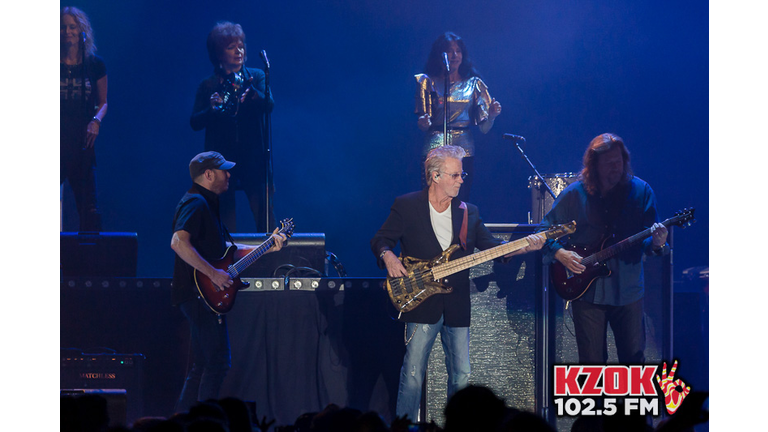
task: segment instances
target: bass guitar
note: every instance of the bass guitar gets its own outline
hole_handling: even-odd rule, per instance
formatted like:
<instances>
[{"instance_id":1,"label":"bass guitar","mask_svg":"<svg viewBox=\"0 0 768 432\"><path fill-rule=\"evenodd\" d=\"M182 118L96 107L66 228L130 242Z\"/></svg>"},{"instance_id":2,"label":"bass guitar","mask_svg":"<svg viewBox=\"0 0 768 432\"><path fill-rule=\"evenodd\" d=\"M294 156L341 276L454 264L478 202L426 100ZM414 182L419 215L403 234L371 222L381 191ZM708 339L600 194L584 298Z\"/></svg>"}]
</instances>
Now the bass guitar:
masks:
<instances>
[{"instance_id":1,"label":"bass guitar","mask_svg":"<svg viewBox=\"0 0 768 432\"><path fill-rule=\"evenodd\" d=\"M651 235L651 227L630 237L609 246L612 241L611 236L603 240L597 245L589 247L579 247L571 245L565 246L566 250L574 251L583 257L581 264L587 268L580 274L576 274L567 269L563 264L556 260L550 264L550 275L551 283L558 295L568 302L582 297L598 278L610 276L611 272L606 265L605 261L636 245ZM694 222L694 208L681 210L674 216L661 223L666 227L676 225L684 228Z\"/></svg>"},{"instance_id":2,"label":"bass guitar","mask_svg":"<svg viewBox=\"0 0 768 432\"><path fill-rule=\"evenodd\" d=\"M477 265L522 249L529 245L527 238L523 238L510 242L451 261L450 256L459 248L459 244L453 244L439 256L429 260L423 260L410 257L399 257L408 273L406 277L387 277L386 286L391 302L400 313L412 311L426 299L436 294L446 294L452 292L452 288L446 285L444 278ZM544 234L547 239L555 239L575 232L576 222L571 222L567 224L559 225L539 234Z\"/></svg>"},{"instance_id":3,"label":"bass guitar","mask_svg":"<svg viewBox=\"0 0 768 432\"><path fill-rule=\"evenodd\" d=\"M234 257L237 246L233 245L228 247L223 257L210 263L215 269L226 271L234 282L228 287L221 287L212 282L207 276L195 269L194 274L194 281L201 296L210 309L220 315L225 314L231 310L234 305L237 292L242 289L247 288L251 283L240 280L239 275L269 250L274 244L275 240L271 237L236 262L234 262ZM280 222L281 227L277 234L284 234L287 238L291 237L294 227L293 219L285 219Z\"/></svg>"}]
</instances>

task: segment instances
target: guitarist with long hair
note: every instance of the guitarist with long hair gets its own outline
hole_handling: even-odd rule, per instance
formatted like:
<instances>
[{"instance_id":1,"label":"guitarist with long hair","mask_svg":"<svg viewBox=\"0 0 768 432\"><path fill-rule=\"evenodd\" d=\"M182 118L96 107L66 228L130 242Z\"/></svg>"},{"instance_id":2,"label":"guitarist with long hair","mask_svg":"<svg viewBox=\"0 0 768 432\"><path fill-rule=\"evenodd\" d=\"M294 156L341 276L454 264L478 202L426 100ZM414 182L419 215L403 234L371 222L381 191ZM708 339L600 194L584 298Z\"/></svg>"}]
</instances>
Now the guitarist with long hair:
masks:
<instances>
[{"instance_id":1,"label":"guitarist with long hair","mask_svg":"<svg viewBox=\"0 0 768 432\"><path fill-rule=\"evenodd\" d=\"M389 277L406 277L413 273L406 268L392 250L399 244L404 257L426 260L439 256L453 245L461 244L451 257L458 259L472 254L475 249L487 250L503 243L492 235L482 222L477 207L456 199L466 174L462 168L463 148L456 146L441 146L430 151L425 162L426 189L397 197L386 220L371 241L371 247L380 267L386 269ZM408 416L411 421L417 421L422 385L430 352L439 332L445 353L448 379L448 397L467 384L470 373L469 347L470 305L469 269L441 279L452 290L423 299L415 309L401 314L400 321L405 322L405 335L406 351L401 370L396 410L397 417ZM504 256L509 257L541 248L545 238L543 234L534 234L528 237L528 245Z\"/></svg>"},{"instance_id":2,"label":"guitarist with long hair","mask_svg":"<svg viewBox=\"0 0 768 432\"><path fill-rule=\"evenodd\" d=\"M555 260L571 275L585 274L593 269L582 264L588 250L600 250L615 240L626 239L643 230L649 230L651 235L606 262L608 276L586 280L585 291L572 301L574 325L580 364L605 364L608 358L607 347L607 328L609 324L615 336L619 363L643 364L645 360L644 351L646 342L643 301L644 296L643 255L663 255L669 252L667 227L658 222L655 195L650 186L632 173L629 151L621 138L613 133L605 133L593 138L583 156L583 167L579 179L558 195L550 211L541 222L539 230L544 230L563 221L575 220L578 228L570 237L567 245L559 240L548 240L543 249L545 262Z\"/></svg>"},{"instance_id":3,"label":"guitarist with long hair","mask_svg":"<svg viewBox=\"0 0 768 432\"><path fill-rule=\"evenodd\" d=\"M236 163L228 161L218 152L209 151L197 155L190 161L189 172L194 183L177 205L173 225L171 247L176 254L172 286L172 303L179 307L189 322L192 362L176 407L176 412L187 411L195 402L218 398L219 390L231 365L230 346L225 316L214 313L198 295L194 279L194 270L199 271L219 287L229 287L234 283L232 276L225 271L214 267L210 263L222 257L230 245L234 244L222 222L219 213L219 195L229 188L230 170ZM272 233L274 245L268 252L279 251L286 237ZM250 252L255 246L237 244L235 258L239 258Z\"/></svg>"}]
</instances>

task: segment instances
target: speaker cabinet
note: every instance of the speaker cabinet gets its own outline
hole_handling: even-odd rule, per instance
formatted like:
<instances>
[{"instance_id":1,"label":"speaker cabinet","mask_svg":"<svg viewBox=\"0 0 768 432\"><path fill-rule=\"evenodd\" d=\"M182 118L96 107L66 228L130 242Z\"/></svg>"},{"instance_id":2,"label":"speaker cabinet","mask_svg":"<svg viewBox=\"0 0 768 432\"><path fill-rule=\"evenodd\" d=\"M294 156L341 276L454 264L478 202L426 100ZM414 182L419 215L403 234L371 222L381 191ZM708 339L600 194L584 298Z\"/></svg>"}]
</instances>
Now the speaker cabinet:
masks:
<instances>
[{"instance_id":1,"label":"speaker cabinet","mask_svg":"<svg viewBox=\"0 0 768 432\"><path fill-rule=\"evenodd\" d=\"M134 420L143 416L143 397L142 370L144 358L143 354L86 354L62 349L61 354L60 387L62 394L66 392L73 394L98 394L106 397L110 394L112 398L122 398L125 407L122 419L123 423L128 419Z\"/></svg>"},{"instance_id":2,"label":"speaker cabinet","mask_svg":"<svg viewBox=\"0 0 768 432\"><path fill-rule=\"evenodd\" d=\"M66 277L135 277L137 266L138 242L136 233L122 232L104 232L94 233L72 232L60 232L60 254L61 276Z\"/></svg>"},{"instance_id":3,"label":"speaker cabinet","mask_svg":"<svg viewBox=\"0 0 768 432\"><path fill-rule=\"evenodd\" d=\"M260 258L246 270L241 273L241 277L269 277L286 275L297 277L310 275L321 276L326 274L325 267L325 235L321 233L295 233L288 241L280 251L266 254ZM264 242L270 236L260 233L242 233L240 234L232 234L233 239L238 243L249 245L258 245Z\"/></svg>"},{"instance_id":4,"label":"speaker cabinet","mask_svg":"<svg viewBox=\"0 0 768 432\"><path fill-rule=\"evenodd\" d=\"M128 427L127 406L127 395L125 389L60 389L61 401L61 414L62 430L74 430L66 428L67 420L78 421L78 417L92 424L99 421L99 414L106 414L108 418L108 427L113 428ZM101 408L106 404L106 412Z\"/></svg>"},{"instance_id":5,"label":"speaker cabinet","mask_svg":"<svg viewBox=\"0 0 768 432\"><path fill-rule=\"evenodd\" d=\"M675 285L674 296L674 358L679 360L683 380L691 386L694 391L709 390L709 268L694 267L683 271L683 279Z\"/></svg>"}]
</instances>

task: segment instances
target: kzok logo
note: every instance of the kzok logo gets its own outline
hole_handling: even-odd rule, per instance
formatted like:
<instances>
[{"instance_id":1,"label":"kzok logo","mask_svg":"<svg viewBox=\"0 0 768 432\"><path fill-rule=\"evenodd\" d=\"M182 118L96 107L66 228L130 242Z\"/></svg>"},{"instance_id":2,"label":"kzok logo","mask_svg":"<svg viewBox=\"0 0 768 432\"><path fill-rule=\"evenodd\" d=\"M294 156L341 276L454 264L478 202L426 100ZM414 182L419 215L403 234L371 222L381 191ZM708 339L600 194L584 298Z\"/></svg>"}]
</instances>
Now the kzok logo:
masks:
<instances>
[{"instance_id":1,"label":"kzok logo","mask_svg":"<svg viewBox=\"0 0 768 432\"><path fill-rule=\"evenodd\" d=\"M653 378L665 396L665 402L668 414L673 414L691 390L679 379L675 380L674 376L677 366L677 360L668 377L665 362L661 377L655 374L658 366L636 365L598 365L580 366L556 365L554 369L554 400L557 410L557 415L612 415L618 412L617 401L619 397L623 399L624 414L628 415L633 413L659 415L659 393ZM602 407L598 408L594 397L601 397Z\"/></svg>"},{"instance_id":2,"label":"kzok logo","mask_svg":"<svg viewBox=\"0 0 768 432\"><path fill-rule=\"evenodd\" d=\"M621 396L654 396L658 395L656 388L653 383L653 377L656 370L656 366L555 366L555 396L598 396L602 395ZM587 377L582 386L578 384L578 378L581 374Z\"/></svg>"}]
</instances>

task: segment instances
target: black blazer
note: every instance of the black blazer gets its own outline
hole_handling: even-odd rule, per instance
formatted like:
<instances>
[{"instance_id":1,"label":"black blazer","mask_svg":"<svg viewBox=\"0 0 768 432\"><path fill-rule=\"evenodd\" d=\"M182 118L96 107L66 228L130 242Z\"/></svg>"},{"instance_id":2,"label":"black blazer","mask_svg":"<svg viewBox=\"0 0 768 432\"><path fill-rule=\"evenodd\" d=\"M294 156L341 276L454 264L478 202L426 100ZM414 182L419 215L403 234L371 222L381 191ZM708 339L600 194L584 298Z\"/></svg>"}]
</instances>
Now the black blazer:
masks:
<instances>
[{"instance_id":1,"label":"black blazer","mask_svg":"<svg viewBox=\"0 0 768 432\"><path fill-rule=\"evenodd\" d=\"M389 216L371 241L372 252L377 257L379 268L386 268L383 262L379 257L383 250L393 250L400 242L402 255L423 259L429 259L439 256L443 251L432 229L428 198L428 188L420 191L407 194L396 198ZM470 323L469 269L447 277L448 285L453 288L453 293L434 295L424 300L422 304L412 311L401 314L400 321L430 324L434 324L444 315L444 325L455 327L468 327ZM501 241L495 238L485 226L475 205L467 203L468 215L467 246L466 250L458 249L452 256L452 260L474 253L475 248L483 250L499 245ZM452 244L458 244L464 212L460 207L461 201L455 198L451 204L451 211L453 230Z\"/></svg>"}]
</instances>

